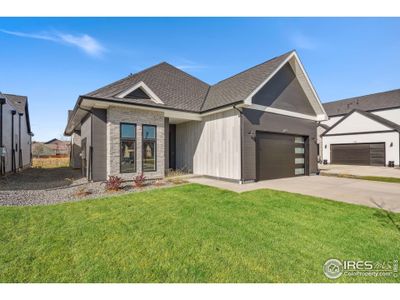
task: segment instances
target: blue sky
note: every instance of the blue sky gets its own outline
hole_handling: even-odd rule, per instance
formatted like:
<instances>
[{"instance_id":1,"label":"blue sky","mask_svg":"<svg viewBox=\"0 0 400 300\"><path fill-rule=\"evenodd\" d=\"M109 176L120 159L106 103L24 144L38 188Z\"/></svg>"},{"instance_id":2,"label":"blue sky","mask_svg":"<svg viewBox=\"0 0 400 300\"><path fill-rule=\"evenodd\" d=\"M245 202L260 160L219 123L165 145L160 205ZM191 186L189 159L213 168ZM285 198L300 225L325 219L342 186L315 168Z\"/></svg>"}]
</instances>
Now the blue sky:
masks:
<instances>
[{"instance_id":1,"label":"blue sky","mask_svg":"<svg viewBox=\"0 0 400 300\"><path fill-rule=\"evenodd\" d=\"M166 61L211 84L292 49L296 49L320 97L322 102L393 89L400 88L400 58L400 18L0 18L0 92L20 94L29 96L31 121L36 140L48 140L54 137L60 137L66 124L66 111L74 106L77 97L125 76L162 61Z\"/></svg>"}]
</instances>

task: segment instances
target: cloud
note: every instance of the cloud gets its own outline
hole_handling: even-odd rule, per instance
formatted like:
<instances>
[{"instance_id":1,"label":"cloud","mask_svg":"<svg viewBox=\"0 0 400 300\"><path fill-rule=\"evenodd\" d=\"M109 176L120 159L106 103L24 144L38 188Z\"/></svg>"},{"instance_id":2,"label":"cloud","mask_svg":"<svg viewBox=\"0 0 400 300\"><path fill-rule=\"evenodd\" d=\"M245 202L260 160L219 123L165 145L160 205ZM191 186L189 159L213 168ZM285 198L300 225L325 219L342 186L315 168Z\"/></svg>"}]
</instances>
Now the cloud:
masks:
<instances>
[{"instance_id":1,"label":"cloud","mask_svg":"<svg viewBox=\"0 0 400 300\"><path fill-rule=\"evenodd\" d=\"M83 51L87 54L94 57L98 57L102 55L106 50L97 40L87 34L75 35L57 32L28 33L22 32L4 30L0 29L0 31L6 34L20 37L51 41L66 45L73 46Z\"/></svg>"},{"instance_id":2,"label":"cloud","mask_svg":"<svg viewBox=\"0 0 400 300\"><path fill-rule=\"evenodd\" d=\"M302 34L299 33L292 35L291 39L296 49L297 48L298 49L313 50L317 48L317 43L308 37Z\"/></svg>"},{"instance_id":3,"label":"cloud","mask_svg":"<svg viewBox=\"0 0 400 300\"><path fill-rule=\"evenodd\" d=\"M182 58L176 59L177 62L173 65L177 66L175 67L182 70L190 70L203 69L208 68L208 66L196 63L196 62Z\"/></svg>"},{"instance_id":4,"label":"cloud","mask_svg":"<svg viewBox=\"0 0 400 300\"><path fill-rule=\"evenodd\" d=\"M199 65L178 65L175 67L182 70L201 69L207 68L207 66Z\"/></svg>"}]
</instances>

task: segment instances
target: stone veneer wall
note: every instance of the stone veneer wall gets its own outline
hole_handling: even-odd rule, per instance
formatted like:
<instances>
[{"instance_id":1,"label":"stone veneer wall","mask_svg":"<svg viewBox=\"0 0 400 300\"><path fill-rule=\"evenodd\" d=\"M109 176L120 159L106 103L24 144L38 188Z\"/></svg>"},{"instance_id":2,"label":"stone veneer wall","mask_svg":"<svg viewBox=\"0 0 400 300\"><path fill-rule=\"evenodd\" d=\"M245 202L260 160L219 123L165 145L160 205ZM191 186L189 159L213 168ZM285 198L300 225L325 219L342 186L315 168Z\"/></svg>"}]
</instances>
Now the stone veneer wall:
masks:
<instances>
[{"instance_id":1,"label":"stone veneer wall","mask_svg":"<svg viewBox=\"0 0 400 300\"><path fill-rule=\"evenodd\" d=\"M157 170L154 172L145 172L144 174L148 179L163 178L165 173L165 145L164 114L161 112L156 112L145 110L112 107L108 109L107 116L107 175L117 175L122 177L123 179L130 180L136 175L142 173L142 125L153 125L157 126L157 143L156 147L157 157L156 156ZM136 173L120 173L120 123L125 123L123 122L136 124Z\"/></svg>"}]
</instances>

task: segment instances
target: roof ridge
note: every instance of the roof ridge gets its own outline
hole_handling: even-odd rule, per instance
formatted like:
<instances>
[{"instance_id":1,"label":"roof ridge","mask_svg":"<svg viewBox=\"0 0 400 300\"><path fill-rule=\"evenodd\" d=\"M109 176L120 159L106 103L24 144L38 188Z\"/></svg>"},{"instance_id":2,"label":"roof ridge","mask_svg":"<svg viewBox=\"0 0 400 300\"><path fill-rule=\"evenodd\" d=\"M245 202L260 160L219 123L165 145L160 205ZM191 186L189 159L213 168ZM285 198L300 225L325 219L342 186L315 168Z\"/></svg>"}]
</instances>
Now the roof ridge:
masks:
<instances>
[{"instance_id":1,"label":"roof ridge","mask_svg":"<svg viewBox=\"0 0 400 300\"><path fill-rule=\"evenodd\" d=\"M90 96L90 94L94 94L99 91L114 85L119 83L131 77L136 76L144 72L154 68L163 64L168 64L164 61L146 68L135 73L131 73L127 76L123 78L106 85L102 87L87 93L83 94L83 96Z\"/></svg>"},{"instance_id":2,"label":"roof ridge","mask_svg":"<svg viewBox=\"0 0 400 300\"><path fill-rule=\"evenodd\" d=\"M205 95L201 106L200 107L200 111L199 109L200 113L203 109L204 105L206 101L210 90L212 86L209 86L207 91Z\"/></svg>"},{"instance_id":3,"label":"roof ridge","mask_svg":"<svg viewBox=\"0 0 400 300\"><path fill-rule=\"evenodd\" d=\"M295 50L291 50L291 51L285 53L278 56L276 56L270 59L258 64L244 70L240 72L226 78L220 81L211 86L215 86L225 81L235 77L241 74L253 69L262 65L270 62L276 59L280 58L289 54L295 52Z\"/></svg>"},{"instance_id":4,"label":"roof ridge","mask_svg":"<svg viewBox=\"0 0 400 300\"><path fill-rule=\"evenodd\" d=\"M339 102L352 100L354 99L367 97L376 95L381 94L383 94L390 93L398 91L400 92L400 89L392 89L392 90L377 92L371 93L371 94L356 96L341 99L327 102L321 104L324 104L322 105L328 104L335 103Z\"/></svg>"},{"instance_id":5,"label":"roof ridge","mask_svg":"<svg viewBox=\"0 0 400 300\"><path fill-rule=\"evenodd\" d=\"M3 93L1 94L8 96L6 95L11 96L22 97L29 98L27 96L23 95L11 94L7 93Z\"/></svg>"}]
</instances>

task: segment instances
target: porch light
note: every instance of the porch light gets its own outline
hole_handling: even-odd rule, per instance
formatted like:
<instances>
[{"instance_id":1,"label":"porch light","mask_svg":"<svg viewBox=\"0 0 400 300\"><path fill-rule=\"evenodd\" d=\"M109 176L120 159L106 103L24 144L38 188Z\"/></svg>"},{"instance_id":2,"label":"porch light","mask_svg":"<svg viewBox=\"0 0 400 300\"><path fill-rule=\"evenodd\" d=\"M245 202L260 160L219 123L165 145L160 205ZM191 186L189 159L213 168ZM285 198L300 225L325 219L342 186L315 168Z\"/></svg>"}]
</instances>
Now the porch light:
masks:
<instances>
[{"instance_id":1,"label":"porch light","mask_svg":"<svg viewBox=\"0 0 400 300\"><path fill-rule=\"evenodd\" d=\"M390 145L390 147L393 147L393 142L391 142Z\"/></svg>"},{"instance_id":2,"label":"porch light","mask_svg":"<svg viewBox=\"0 0 400 300\"><path fill-rule=\"evenodd\" d=\"M257 133L253 130L252 130L249 132L248 133L253 140L255 140L256 134Z\"/></svg>"}]
</instances>

